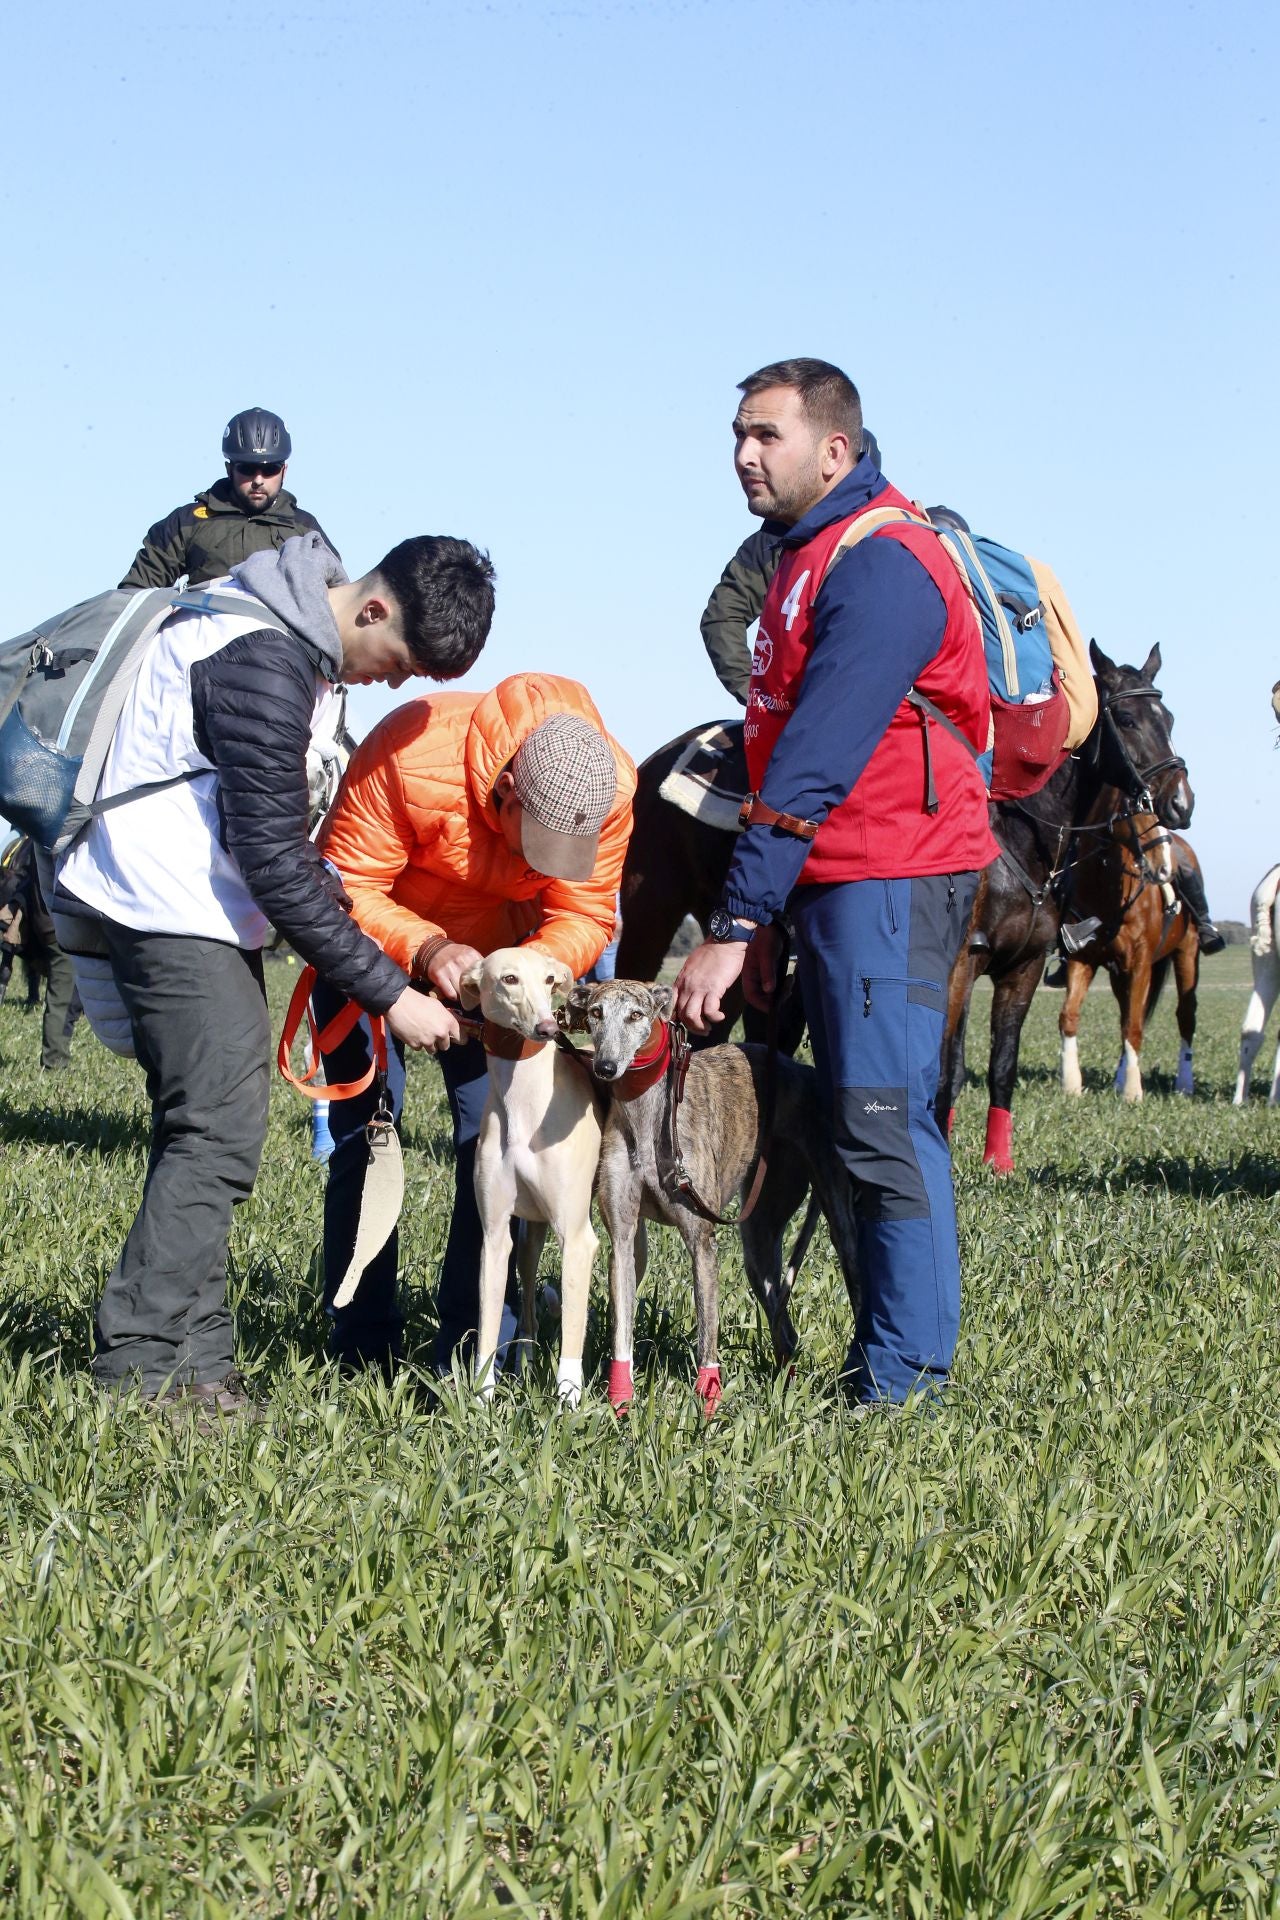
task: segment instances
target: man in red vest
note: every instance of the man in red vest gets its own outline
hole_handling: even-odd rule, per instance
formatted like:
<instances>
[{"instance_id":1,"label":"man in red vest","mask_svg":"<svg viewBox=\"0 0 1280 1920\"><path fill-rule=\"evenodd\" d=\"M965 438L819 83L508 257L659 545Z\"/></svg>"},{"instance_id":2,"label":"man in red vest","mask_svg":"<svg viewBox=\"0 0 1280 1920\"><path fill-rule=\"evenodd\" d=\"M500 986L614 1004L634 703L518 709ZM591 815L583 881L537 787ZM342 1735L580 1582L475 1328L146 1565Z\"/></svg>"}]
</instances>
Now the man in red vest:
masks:
<instances>
[{"instance_id":1,"label":"man in red vest","mask_svg":"<svg viewBox=\"0 0 1280 1920\"><path fill-rule=\"evenodd\" d=\"M987 746L990 708L981 632L967 584L932 529L884 515L909 504L862 449L861 405L855 386L829 362L800 358L770 365L744 381L734 426L735 466L751 512L785 527L781 556L761 616L744 723L752 806L705 942L687 959L677 984L677 1012L698 1033L722 1018L720 997L745 969L744 988L757 1005L771 991L783 915L793 924L802 994L840 1156L856 1188L862 1301L842 1378L857 1401L903 1401L916 1390L939 1391L951 1364L959 1323L960 1277L949 1151L934 1111L949 970L964 934L979 872L997 854L976 756Z\"/></svg>"}]
</instances>

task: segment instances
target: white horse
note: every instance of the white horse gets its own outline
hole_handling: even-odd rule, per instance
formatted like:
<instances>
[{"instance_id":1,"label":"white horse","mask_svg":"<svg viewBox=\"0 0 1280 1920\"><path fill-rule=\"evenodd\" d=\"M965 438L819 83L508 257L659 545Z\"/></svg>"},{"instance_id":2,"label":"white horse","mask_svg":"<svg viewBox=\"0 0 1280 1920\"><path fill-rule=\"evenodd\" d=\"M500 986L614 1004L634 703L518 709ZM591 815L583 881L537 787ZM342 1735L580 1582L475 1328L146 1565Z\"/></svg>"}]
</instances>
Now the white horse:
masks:
<instances>
[{"instance_id":1,"label":"white horse","mask_svg":"<svg viewBox=\"0 0 1280 1920\"><path fill-rule=\"evenodd\" d=\"M1239 1056L1239 1068L1233 1103L1239 1107L1246 1103L1252 1066L1261 1044L1265 1024L1280 993L1280 865L1273 866L1258 884L1251 897L1250 911L1253 988L1242 1023ZM1280 1048L1278 1044L1269 1097L1270 1105L1280 1104Z\"/></svg>"}]
</instances>

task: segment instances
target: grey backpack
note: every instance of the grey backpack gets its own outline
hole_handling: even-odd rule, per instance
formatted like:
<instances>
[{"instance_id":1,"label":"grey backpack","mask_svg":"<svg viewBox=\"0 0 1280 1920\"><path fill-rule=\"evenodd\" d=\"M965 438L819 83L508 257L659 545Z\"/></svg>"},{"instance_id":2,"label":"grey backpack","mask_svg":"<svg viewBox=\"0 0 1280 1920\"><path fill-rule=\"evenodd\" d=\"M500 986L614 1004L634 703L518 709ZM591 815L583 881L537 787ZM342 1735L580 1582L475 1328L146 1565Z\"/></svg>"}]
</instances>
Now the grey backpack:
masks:
<instances>
[{"instance_id":1,"label":"grey backpack","mask_svg":"<svg viewBox=\"0 0 1280 1920\"><path fill-rule=\"evenodd\" d=\"M262 627L280 627L280 622L245 593L154 588L138 590L114 589L85 601L0 645L0 814L49 852L61 855L91 819L144 793L158 791L194 776L186 772L97 801L97 789L118 719L150 643L167 618L178 608L259 618Z\"/></svg>"}]
</instances>

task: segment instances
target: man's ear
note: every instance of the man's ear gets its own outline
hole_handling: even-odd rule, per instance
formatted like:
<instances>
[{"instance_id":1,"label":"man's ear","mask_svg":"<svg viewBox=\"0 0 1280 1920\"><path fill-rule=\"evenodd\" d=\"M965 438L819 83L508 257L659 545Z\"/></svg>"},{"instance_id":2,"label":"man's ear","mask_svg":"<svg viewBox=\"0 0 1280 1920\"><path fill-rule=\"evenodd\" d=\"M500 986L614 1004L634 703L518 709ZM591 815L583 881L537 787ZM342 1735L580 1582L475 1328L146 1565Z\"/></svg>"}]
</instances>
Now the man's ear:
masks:
<instances>
[{"instance_id":1,"label":"man's ear","mask_svg":"<svg viewBox=\"0 0 1280 1920\"><path fill-rule=\"evenodd\" d=\"M459 983L459 999L464 1008L473 1008L479 1004L481 999L482 963L473 966L461 976Z\"/></svg>"},{"instance_id":2,"label":"man's ear","mask_svg":"<svg viewBox=\"0 0 1280 1920\"><path fill-rule=\"evenodd\" d=\"M650 988L651 1009L656 1017L666 1018L669 1014L673 1003L673 988L669 985L656 985Z\"/></svg>"},{"instance_id":3,"label":"man's ear","mask_svg":"<svg viewBox=\"0 0 1280 1920\"><path fill-rule=\"evenodd\" d=\"M586 1015L592 991L591 985L580 983L572 986L567 996L565 1006L568 1031L585 1031L587 1026Z\"/></svg>"}]
</instances>

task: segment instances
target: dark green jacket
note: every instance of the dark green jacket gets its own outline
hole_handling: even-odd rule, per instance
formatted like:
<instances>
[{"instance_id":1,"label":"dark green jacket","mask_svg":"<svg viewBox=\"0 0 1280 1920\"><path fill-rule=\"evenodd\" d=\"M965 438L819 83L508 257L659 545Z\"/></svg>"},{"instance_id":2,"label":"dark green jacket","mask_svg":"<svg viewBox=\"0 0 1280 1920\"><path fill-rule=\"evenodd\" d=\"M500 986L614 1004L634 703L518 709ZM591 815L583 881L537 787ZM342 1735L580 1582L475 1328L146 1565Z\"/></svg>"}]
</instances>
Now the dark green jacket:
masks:
<instances>
[{"instance_id":1,"label":"dark green jacket","mask_svg":"<svg viewBox=\"0 0 1280 1920\"><path fill-rule=\"evenodd\" d=\"M767 522L745 540L726 567L709 600L701 620L703 642L720 683L741 704L745 705L751 673L752 652L747 640L747 631L758 617L779 558L782 529Z\"/></svg>"},{"instance_id":2,"label":"dark green jacket","mask_svg":"<svg viewBox=\"0 0 1280 1920\"><path fill-rule=\"evenodd\" d=\"M752 650L747 641L747 631L758 618L779 559L781 538L787 529L781 522L767 520L742 543L725 569L701 618L701 632L706 649L719 681L740 704L746 705L751 673ZM880 451L874 435L864 427L861 450L882 470Z\"/></svg>"},{"instance_id":3,"label":"dark green jacket","mask_svg":"<svg viewBox=\"0 0 1280 1920\"><path fill-rule=\"evenodd\" d=\"M289 537L317 530L333 547L314 516L298 507L295 496L284 488L270 505L258 514L246 513L226 477L152 526L120 586L130 588L172 586L184 575L192 586L223 576L254 552L281 548Z\"/></svg>"}]
</instances>

